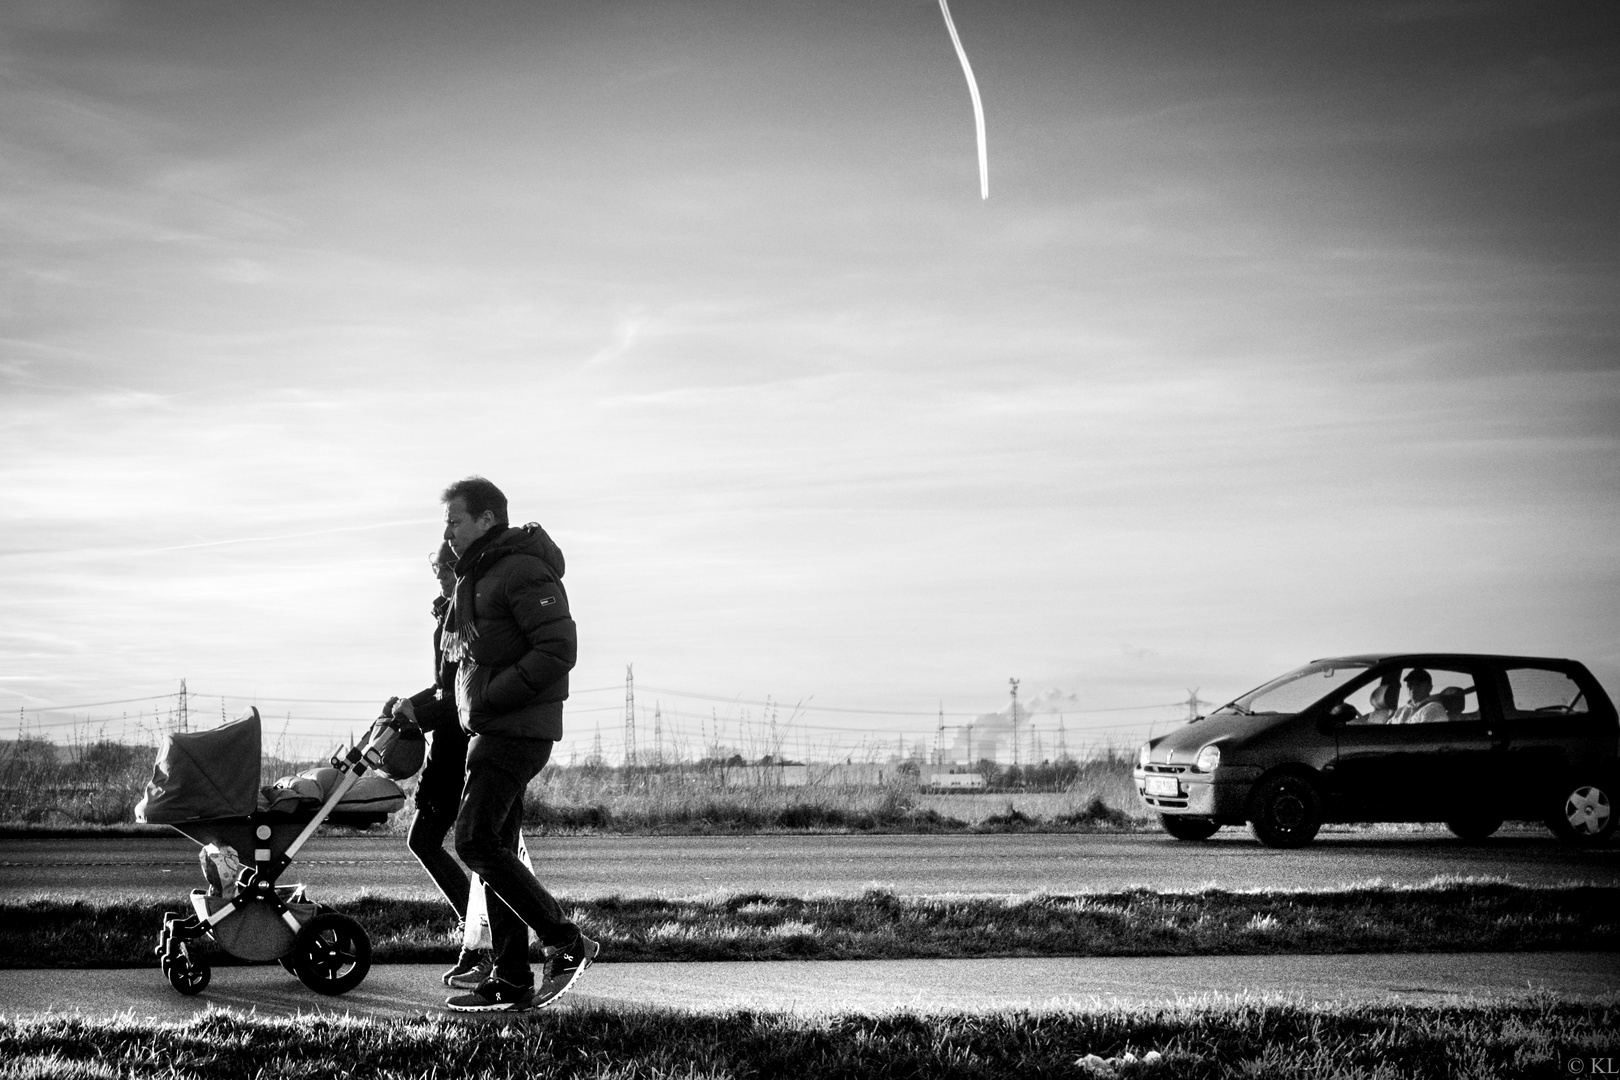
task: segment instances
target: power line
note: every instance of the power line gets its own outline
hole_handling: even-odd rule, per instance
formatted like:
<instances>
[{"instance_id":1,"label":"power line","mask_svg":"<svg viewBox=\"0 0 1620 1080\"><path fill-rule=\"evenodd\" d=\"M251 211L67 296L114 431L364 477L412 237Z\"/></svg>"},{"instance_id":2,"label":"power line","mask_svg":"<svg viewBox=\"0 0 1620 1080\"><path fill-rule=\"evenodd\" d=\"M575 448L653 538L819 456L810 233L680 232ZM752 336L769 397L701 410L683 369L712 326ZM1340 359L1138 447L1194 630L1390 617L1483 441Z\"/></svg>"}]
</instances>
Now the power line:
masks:
<instances>
[{"instance_id":1,"label":"power line","mask_svg":"<svg viewBox=\"0 0 1620 1080\"><path fill-rule=\"evenodd\" d=\"M938 714L934 711L920 711L842 707L801 703L794 706L796 711L841 713L859 715L883 715L933 718ZM765 707L780 706L779 702L748 699L716 695L652 686L642 683L641 689L657 693L709 701ZM1179 707L1184 702L1171 702L1159 704L1064 710L1079 713L1108 713ZM985 714L981 712L954 712L942 714L955 718L976 718Z\"/></svg>"},{"instance_id":2,"label":"power line","mask_svg":"<svg viewBox=\"0 0 1620 1080\"><path fill-rule=\"evenodd\" d=\"M110 722L120 719L116 716L102 716L33 722L30 726L46 728ZM293 717L294 721L342 723L349 724L358 722L365 718L355 715L316 715L304 714ZM833 724L816 724L797 719L792 726L810 730L837 732L863 732L871 729L861 726L851 727ZM1109 713L1130 711L1159 710L1176 707L1179 703L1169 703L1159 705L1122 707L1114 709L1079 711L1095 713ZM609 712L623 713L623 705L566 708L567 715ZM1103 725L1086 725L1076 728L1080 732L1100 731L1141 726L1148 721ZM859 715L869 715L865 710L838 710L842 712ZM898 715L874 710L870 715ZM949 729L959 729L965 725L945 725ZM375 704L373 698L356 704ZM946 714L957 716L977 716L983 714ZM287 699L268 699L260 698L260 702L271 700L283 701ZM31 713L44 710L26 710ZM925 717L934 714L918 714Z\"/></svg>"},{"instance_id":3,"label":"power line","mask_svg":"<svg viewBox=\"0 0 1620 1080\"><path fill-rule=\"evenodd\" d=\"M787 731L796 726L802 743L814 739L833 747L847 746L852 739L861 742L873 734L872 724L816 723L805 714L834 714L851 717L898 717L933 720L936 730L936 756L943 758L945 727L959 732L966 726L971 750L973 721L995 713L950 713L952 719L967 720L968 724L947 724L942 701L934 712L812 704L803 700L792 706ZM85 716L43 721L40 716L125 704L183 700L178 693L19 710L18 733L75 727L90 730L118 722L120 718ZM641 757L635 730L633 669L627 668L625 684L572 690L576 696L617 691L625 693L624 705L572 706L566 711L571 715L624 710L624 746L632 763ZM223 716L227 698L262 705L374 706L376 698L299 698L260 694L200 694L183 690L185 697L219 698ZM669 688L647 687L642 688L675 697L760 709L758 723L774 730L780 702L770 697L759 700ZM329 739L333 736L327 725L354 725L362 720L356 715L334 715L325 708L313 715L288 716L287 723L299 729L296 735L283 731L301 741ZM1118 737L1112 733L1139 731L1149 721L1079 724L1074 734L1106 739ZM1063 710L1099 716L1185 707L1183 702ZM161 733L165 727L178 724L180 706L170 708L167 720L154 713L149 725L144 715L133 720L126 714L122 719L127 728L132 723L142 731ZM1018 737L1026 721L1033 732L1033 718L1014 704L1012 716L1014 758L1022 758ZM747 743L762 737L746 713L731 722L737 725L736 738ZM662 718L660 709L654 718L655 736L654 757L661 757ZM675 714L671 713L671 736L682 746L685 739ZM777 753L785 733L770 734L772 753ZM721 742L718 716L712 742ZM1060 744L1064 736L1060 717ZM570 735L570 741L577 741L581 735ZM27 712L36 713L31 724ZM705 728L704 743L710 741Z\"/></svg>"},{"instance_id":4,"label":"power line","mask_svg":"<svg viewBox=\"0 0 1620 1080\"><path fill-rule=\"evenodd\" d=\"M793 705L793 711L928 718L947 717L976 720L983 712L918 711L821 705L801 702ZM257 693L221 693L187 690L187 697L223 698L256 703L344 705L374 705L379 699L375 697L361 699L284 697ZM781 701L751 699L652 686L641 684L643 690L692 699L765 708L780 708ZM28 712L38 714L178 698L178 692L134 698L55 706L19 706ZM1187 701L1152 704L1063 710L1080 714L1105 714L1132 711L1142 711L1185 706ZM625 683L610 686L570 689L570 695L626 690ZM598 711L594 708L576 709L571 712ZM609 705L603 711L622 707Z\"/></svg>"},{"instance_id":5,"label":"power line","mask_svg":"<svg viewBox=\"0 0 1620 1080\"><path fill-rule=\"evenodd\" d=\"M378 697L362 699L308 698L296 698L269 696L255 693L247 694L218 694L210 692L190 691L190 697L201 697L244 700L256 703L265 702L303 704L375 704L379 701Z\"/></svg>"},{"instance_id":6,"label":"power line","mask_svg":"<svg viewBox=\"0 0 1620 1080\"><path fill-rule=\"evenodd\" d=\"M227 694L223 695L211 692L189 691L190 697L218 697L261 702L303 704L355 704L372 705L380 701L379 696L361 699L282 697L255 693L249 694ZM571 695L623 689L621 684L612 686L569 690ZM174 693L160 696L174 698ZM63 706L62 709L86 706ZM102 704L118 704L124 702L107 702ZM155 699L129 699L133 701Z\"/></svg>"},{"instance_id":7,"label":"power line","mask_svg":"<svg viewBox=\"0 0 1620 1080\"><path fill-rule=\"evenodd\" d=\"M43 707L21 706L22 710L35 713L42 713L59 712L111 705L135 703L149 701L172 699L178 697L177 692L144 697L68 705Z\"/></svg>"}]
</instances>

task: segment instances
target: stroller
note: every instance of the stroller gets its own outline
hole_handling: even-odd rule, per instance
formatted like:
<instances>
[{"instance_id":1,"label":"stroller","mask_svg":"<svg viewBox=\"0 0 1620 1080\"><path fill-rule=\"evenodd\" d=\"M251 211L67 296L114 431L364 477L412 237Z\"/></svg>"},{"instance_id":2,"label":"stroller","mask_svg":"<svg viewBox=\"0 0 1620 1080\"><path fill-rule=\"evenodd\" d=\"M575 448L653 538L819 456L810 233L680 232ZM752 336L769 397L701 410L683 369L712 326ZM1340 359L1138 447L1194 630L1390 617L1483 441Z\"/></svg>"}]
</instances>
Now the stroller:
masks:
<instances>
[{"instance_id":1,"label":"stroller","mask_svg":"<svg viewBox=\"0 0 1620 1080\"><path fill-rule=\"evenodd\" d=\"M337 996L358 987L370 969L371 944L364 927L353 919L309 900L302 884L280 885L278 879L323 822L363 827L380 821L405 802L401 788L385 775L365 775L371 770L404 779L421 767L421 733L380 718L359 745L333 756L330 766L259 789L261 722L257 708L249 708L236 720L209 731L166 735L150 783L135 812L136 821L167 824L204 847L200 854L209 888L190 892L191 914L166 912L156 951L168 983L181 994L196 995L209 985L211 965L191 947L206 937L230 954L247 961L277 961L315 993Z\"/></svg>"}]
</instances>

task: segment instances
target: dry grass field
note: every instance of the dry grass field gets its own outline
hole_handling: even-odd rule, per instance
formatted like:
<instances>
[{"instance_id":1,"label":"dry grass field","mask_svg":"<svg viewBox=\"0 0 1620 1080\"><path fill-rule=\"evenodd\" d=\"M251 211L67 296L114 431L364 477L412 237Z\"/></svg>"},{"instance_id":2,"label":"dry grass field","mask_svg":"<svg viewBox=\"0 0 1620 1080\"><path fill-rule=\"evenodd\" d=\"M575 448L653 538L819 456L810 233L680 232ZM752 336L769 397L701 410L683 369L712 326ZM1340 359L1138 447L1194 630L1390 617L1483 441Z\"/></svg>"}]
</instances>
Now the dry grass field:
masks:
<instances>
[{"instance_id":1,"label":"dry grass field","mask_svg":"<svg viewBox=\"0 0 1620 1080\"><path fill-rule=\"evenodd\" d=\"M661 770L594 769L578 767L548 769L530 786L527 821L532 827L667 831L699 831L766 829L873 829L935 831L968 828L1122 828L1154 821L1136 797L1129 758L1114 754L1070 765L1061 775L1062 785L1040 790L1017 788L970 793L930 791L916 772L890 771L883 782L791 785L750 780L702 766L674 766Z\"/></svg>"},{"instance_id":2,"label":"dry grass field","mask_svg":"<svg viewBox=\"0 0 1620 1080\"><path fill-rule=\"evenodd\" d=\"M1044 770L1040 789L1007 784L1005 789L974 793L941 793L928 790L916 768L886 768L882 782L813 783L795 786L772 781L768 771L718 767L712 763L686 763L657 768L550 766L530 786L526 825L544 830L697 833L766 830L846 830L931 831L1013 828L1128 828L1153 822L1135 795L1129 758L1111 754ZM63 749L36 739L0 744L0 826L15 828L106 828L127 825L151 775L155 748L101 742ZM285 761L267 754L262 770L264 783L312 763ZM403 833L407 814L396 814L386 829ZM989 768L993 782L1007 779ZM415 781L404 782L408 794Z\"/></svg>"},{"instance_id":3,"label":"dry grass field","mask_svg":"<svg viewBox=\"0 0 1620 1080\"><path fill-rule=\"evenodd\" d=\"M971 826L981 825L988 820L1009 816L1009 809L1039 822L1071 821L1084 818L1096 800L1140 824L1156 823L1157 819L1140 801L1136 794L1130 761L1117 755L1081 763L1078 777L1061 791L972 793L920 793L915 797L917 806L963 822Z\"/></svg>"}]
</instances>

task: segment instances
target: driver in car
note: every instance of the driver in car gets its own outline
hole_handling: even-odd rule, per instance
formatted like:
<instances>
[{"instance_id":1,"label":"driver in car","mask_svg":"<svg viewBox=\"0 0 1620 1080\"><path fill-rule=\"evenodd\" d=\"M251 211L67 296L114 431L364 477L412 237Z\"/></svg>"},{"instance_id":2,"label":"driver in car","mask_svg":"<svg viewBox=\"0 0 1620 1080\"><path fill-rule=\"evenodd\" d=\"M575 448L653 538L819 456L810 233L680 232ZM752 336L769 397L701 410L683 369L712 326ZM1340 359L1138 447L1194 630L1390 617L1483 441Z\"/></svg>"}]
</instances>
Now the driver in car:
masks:
<instances>
[{"instance_id":1,"label":"driver in car","mask_svg":"<svg viewBox=\"0 0 1620 1080\"><path fill-rule=\"evenodd\" d=\"M1413 724L1447 722L1450 718L1443 704L1433 696L1433 681L1429 672L1422 668L1414 668L1404 679L1409 697L1408 703L1401 707L1389 721L1390 724Z\"/></svg>"}]
</instances>

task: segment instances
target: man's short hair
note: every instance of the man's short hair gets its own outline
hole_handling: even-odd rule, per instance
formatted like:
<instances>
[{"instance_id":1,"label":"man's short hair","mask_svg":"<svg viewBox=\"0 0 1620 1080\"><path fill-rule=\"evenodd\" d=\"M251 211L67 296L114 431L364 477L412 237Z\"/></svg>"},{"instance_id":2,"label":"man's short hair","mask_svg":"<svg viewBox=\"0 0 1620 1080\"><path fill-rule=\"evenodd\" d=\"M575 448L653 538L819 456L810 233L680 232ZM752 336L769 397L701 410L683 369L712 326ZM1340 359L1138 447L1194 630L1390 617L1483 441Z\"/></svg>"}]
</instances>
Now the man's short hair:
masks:
<instances>
[{"instance_id":1,"label":"man's short hair","mask_svg":"<svg viewBox=\"0 0 1620 1080\"><path fill-rule=\"evenodd\" d=\"M1414 681L1424 681L1429 682L1432 686L1432 678L1430 674L1426 669L1420 668L1415 668L1406 676L1404 681L1409 684Z\"/></svg>"},{"instance_id":2,"label":"man's short hair","mask_svg":"<svg viewBox=\"0 0 1620 1080\"><path fill-rule=\"evenodd\" d=\"M455 499L461 499L468 514L476 519L487 511L493 512L495 523L502 525L508 524L506 496L492 482L480 476L474 475L452 483L441 494L441 503L447 505Z\"/></svg>"}]
</instances>

